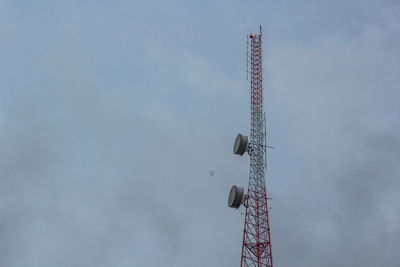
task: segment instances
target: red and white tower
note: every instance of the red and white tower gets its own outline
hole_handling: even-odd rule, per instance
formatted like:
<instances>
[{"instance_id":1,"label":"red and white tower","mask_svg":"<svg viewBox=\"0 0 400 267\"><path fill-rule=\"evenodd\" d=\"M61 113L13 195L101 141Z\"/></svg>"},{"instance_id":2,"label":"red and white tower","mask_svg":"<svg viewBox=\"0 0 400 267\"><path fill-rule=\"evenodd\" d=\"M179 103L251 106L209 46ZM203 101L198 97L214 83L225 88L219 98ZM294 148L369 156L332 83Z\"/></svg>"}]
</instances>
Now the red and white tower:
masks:
<instances>
[{"instance_id":1,"label":"red and white tower","mask_svg":"<svg viewBox=\"0 0 400 267\"><path fill-rule=\"evenodd\" d=\"M243 235L241 262L241 267L253 266L260 267L273 267L271 245L267 198L265 179L266 159L266 117L263 111L262 60L262 29L260 25L260 34L250 34L250 71L251 79L250 83L251 95L251 109L250 142L247 136L239 134L236 138L233 150L235 154L242 155L247 151L250 156L250 168L248 190L245 196L243 188L234 185L231 189L228 201L228 207L239 208L242 204L246 207Z\"/></svg>"}]
</instances>

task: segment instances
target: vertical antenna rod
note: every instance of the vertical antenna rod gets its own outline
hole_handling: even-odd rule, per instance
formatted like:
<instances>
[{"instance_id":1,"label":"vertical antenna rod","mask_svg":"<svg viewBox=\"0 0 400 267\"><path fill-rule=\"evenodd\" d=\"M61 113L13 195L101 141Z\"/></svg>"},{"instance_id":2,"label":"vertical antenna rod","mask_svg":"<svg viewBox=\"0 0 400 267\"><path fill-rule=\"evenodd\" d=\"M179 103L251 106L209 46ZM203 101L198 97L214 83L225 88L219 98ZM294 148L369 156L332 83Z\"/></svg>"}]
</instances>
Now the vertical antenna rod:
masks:
<instances>
[{"instance_id":1,"label":"vertical antenna rod","mask_svg":"<svg viewBox=\"0 0 400 267\"><path fill-rule=\"evenodd\" d=\"M246 54L246 80L248 80L249 69L248 65L249 57L249 36L247 36Z\"/></svg>"}]
</instances>

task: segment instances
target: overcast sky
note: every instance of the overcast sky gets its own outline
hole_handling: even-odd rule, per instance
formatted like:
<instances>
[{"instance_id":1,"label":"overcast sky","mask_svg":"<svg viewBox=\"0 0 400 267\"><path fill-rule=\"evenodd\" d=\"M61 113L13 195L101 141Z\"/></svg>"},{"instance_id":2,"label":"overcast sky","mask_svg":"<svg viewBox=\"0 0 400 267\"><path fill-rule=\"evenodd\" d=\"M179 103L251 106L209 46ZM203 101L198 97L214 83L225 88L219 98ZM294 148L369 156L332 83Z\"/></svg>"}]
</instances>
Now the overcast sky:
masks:
<instances>
[{"instance_id":1,"label":"overcast sky","mask_svg":"<svg viewBox=\"0 0 400 267\"><path fill-rule=\"evenodd\" d=\"M268 155L267 185L272 207L270 215L273 260L276 266L314 267L335 266L400 266L400 3L396 1L320 1L231 1L0 1L0 266L56 267L127 266L226 267L239 266L245 209L234 210L227 207L227 198L231 185L248 186L249 158L232 155L232 144L237 133L249 134L249 86L246 80L246 35L263 25L265 110L268 118L268 142L275 147ZM216 170L212 177L208 170Z\"/></svg>"}]
</instances>

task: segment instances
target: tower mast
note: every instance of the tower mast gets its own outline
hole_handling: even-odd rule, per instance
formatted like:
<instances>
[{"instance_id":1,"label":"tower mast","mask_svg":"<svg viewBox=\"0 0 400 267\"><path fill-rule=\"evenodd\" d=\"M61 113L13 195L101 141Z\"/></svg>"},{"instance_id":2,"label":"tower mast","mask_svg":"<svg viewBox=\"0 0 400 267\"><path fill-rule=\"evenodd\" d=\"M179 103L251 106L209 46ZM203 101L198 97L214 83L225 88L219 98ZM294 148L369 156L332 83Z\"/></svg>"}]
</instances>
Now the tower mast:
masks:
<instances>
[{"instance_id":1,"label":"tower mast","mask_svg":"<svg viewBox=\"0 0 400 267\"><path fill-rule=\"evenodd\" d=\"M260 267L273 267L272 258L268 208L265 179L266 155L266 139L265 116L263 109L262 60L262 29L260 25L260 34L250 34L250 72L251 78L250 85L251 95L250 100L251 112L250 135L250 143L247 136L239 134L235 140L234 153L242 156L246 151L250 156L250 168L248 190L247 195L243 195L244 189L233 185L228 201L228 206L238 208L242 203L246 207L242 246L241 267L253 266Z\"/></svg>"}]
</instances>

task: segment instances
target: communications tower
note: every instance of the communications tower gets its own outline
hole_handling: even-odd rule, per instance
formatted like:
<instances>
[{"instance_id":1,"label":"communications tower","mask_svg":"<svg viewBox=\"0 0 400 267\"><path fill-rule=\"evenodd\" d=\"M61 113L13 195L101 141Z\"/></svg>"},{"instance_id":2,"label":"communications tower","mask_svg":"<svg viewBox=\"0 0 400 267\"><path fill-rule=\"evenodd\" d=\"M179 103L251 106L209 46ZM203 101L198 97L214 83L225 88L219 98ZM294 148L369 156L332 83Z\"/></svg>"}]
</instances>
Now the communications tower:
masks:
<instances>
[{"instance_id":1,"label":"communications tower","mask_svg":"<svg viewBox=\"0 0 400 267\"><path fill-rule=\"evenodd\" d=\"M238 133L235 141L233 150L234 154L243 155L246 151L250 157L250 164L249 181L247 194L244 194L244 189L235 185L231 188L228 200L228 206L237 209L243 204L246 208L243 235L241 261L240 267L256 266L254 267L273 267L271 245L267 198L265 179L266 159L266 117L263 111L262 60L262 29L260 25L260 30L259 34L250 34L250 88L251 92L250 103L251 116L250 131L250 142L247 136Z\"/></svg>"}]
</instances>

